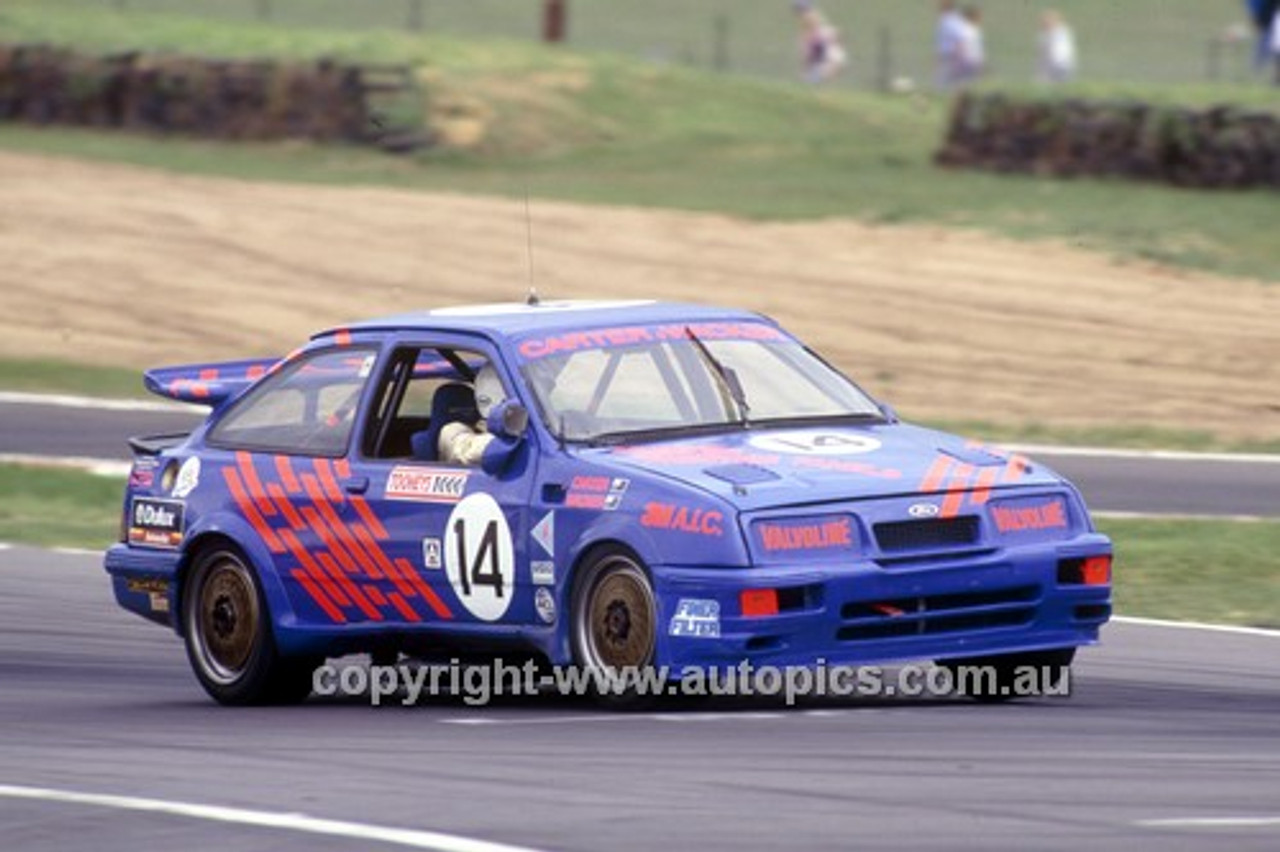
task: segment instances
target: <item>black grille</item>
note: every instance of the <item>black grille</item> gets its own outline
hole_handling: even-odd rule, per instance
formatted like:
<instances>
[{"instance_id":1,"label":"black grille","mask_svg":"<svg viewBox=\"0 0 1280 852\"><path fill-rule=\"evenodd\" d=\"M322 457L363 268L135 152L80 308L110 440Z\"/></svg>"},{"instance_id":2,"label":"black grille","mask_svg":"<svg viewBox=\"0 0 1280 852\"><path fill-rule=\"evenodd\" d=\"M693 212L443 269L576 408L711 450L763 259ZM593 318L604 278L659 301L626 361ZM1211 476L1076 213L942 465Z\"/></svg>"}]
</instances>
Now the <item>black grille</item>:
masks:
<instances>
[{"instance_id":1,"label":"black grille","mask_svg":"<svg viewBox=\"0 0 1280 852\"><path fill-rule=\"evenodd\" d=\"M836 632L839 641L863 641L903 636L961 632L1024 625L1032 620L1040 592L1037 586L1022 586L1004 589L936 595L917 598L847 602L841 608L842 627Z\"/></svg>"},{"instance_id":2,"label":"black grille","mask_svg":"<svg viewBox=\"0 0 1280 852\"><path fill-rule=\"evenodd\" d=\"M954 518L918 520L874 524L874 533L880 549L885 552L899 552L973 545L979 538L979 520L975 515Z\"/></svg>"}]
</instances>

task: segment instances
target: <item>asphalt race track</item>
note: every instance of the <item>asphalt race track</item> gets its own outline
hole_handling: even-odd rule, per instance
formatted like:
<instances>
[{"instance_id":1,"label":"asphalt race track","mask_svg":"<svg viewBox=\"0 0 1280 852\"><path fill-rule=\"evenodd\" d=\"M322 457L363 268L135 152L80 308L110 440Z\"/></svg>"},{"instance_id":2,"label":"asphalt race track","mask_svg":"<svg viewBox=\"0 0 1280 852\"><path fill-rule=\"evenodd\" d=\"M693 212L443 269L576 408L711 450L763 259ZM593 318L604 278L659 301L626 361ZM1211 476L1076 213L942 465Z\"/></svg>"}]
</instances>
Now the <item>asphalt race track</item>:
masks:
<instances>
[{"instance_id":1,"label":"asphalt race track","mask_svg":"<svg viewBox=\"0 0 1280 852\"><path fill-rule=\"evenodd\" d=\"M926 849L1276 850L1280 844L1280 636L1126 624L1110 625L1102 646L1084 651L1074 670L1073 696L989 706L953 699L863 699L786 708L766 701L695 705L636 715L602 711L582 702L547 696L475 709L446 696L411 707L370 707L363 699L313 699L301 707L233 710L212 705L189 674L181 644L172 634L115 608L96 555L12 548L0 552L0 849L61 852L155 849L280 850L487 849L476 840L542 850L873 849L891 846Z\"/></svg>"},{"instance_id":2,"label":"asphalt race track","mask_svg":"<svg viewBox=\"0 0 1280 852\"><path fill-rule=\"evenodd\" d=\"M1188 515L1280 517L1280 459L1265 463L1175 454L1165 457L1130 454L1118 456L1044 450L1031 454L1072 480L1081 489L1092 511ZM199 422L200 416L181 411L96 410L77 407L6 403L0 399L0 454L21 454L126 460L131 456L125 440L131 435L186 431Z\"/></svg>"}]
</instances>

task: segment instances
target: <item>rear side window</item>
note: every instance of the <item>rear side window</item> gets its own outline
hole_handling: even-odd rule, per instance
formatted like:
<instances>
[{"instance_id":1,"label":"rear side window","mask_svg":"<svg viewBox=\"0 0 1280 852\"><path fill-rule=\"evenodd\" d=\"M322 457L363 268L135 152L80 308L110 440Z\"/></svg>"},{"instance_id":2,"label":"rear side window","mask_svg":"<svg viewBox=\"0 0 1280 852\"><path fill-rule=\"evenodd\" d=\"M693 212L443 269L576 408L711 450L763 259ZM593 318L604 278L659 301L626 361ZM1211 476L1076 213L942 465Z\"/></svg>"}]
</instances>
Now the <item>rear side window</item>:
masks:
<instances>
[{"instance_id":1,"label":"rear side window","mask_svg":"<svg viewBox=\"0 0 1280 852\"><path fill-rule=\"evenodd\" d=\"M367 347L348 347L337 350L327 350L299 358L265 380L235 404L232 410L215 425L207 438L210 445L226 448L336 457L344 454L353 428L362 392L376 357L376 351Z\"/></svg>"}]
</instances>

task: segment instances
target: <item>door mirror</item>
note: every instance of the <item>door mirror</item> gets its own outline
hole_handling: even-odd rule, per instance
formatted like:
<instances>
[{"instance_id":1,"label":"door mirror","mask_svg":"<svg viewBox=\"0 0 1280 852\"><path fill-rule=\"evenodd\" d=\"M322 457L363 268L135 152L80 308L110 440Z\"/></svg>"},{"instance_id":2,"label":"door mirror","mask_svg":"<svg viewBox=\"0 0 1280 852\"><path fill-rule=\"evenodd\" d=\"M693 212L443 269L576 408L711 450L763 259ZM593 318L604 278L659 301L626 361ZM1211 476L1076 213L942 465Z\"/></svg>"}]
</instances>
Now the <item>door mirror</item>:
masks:
<instances>
[{"instance_id":1,"label":"door mirror","mask_svg":"<svg viewBox=\"0 0 1280 852\"><path fill-rule=\"evenodd\" d=\"M489 430L492 434L512 439L519 439L523 437L528 427L529 419L529 414L526 408L516 400L505 400L496 405L490 413L487 422Z\"/></svg>"}]
</instances>

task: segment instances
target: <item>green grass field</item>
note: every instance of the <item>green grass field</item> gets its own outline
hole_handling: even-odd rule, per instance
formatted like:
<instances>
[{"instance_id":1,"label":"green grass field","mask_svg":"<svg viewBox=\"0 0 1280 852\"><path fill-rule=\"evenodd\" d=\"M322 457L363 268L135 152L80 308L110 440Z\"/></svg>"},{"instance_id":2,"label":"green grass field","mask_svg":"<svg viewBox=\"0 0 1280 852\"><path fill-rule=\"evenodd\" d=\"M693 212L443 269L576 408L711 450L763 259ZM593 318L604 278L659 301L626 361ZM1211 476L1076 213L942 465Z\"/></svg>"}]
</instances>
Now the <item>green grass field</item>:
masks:
<instances>
[{"instance_id":1,"label":"green grass field","mask_svg":"<svg viewBox=\"0 0 1280 852\"><path fill-rule=\"evenodd\" d=\"M124 479L97 476L73 470L9 465L0 465L0 541L27 543L44 546L64 546L102 548L117 539L121 520Z\"/></svg>"},{"instance_id":2,"label":"green grass field","mask_svg":"<svg viewBox=\"0 0 1280 852\"><path fill-rule=\"evenodd\" d=\"M1209 41L1245 19L1240 2L1191 0L1056 0L1033 4L1015 0L985 0L985 27L993 74L1004 81L1029 79L1034 65L1034 39L1040 13L1048 6L1061 8L1078 32L1084 73L1091 79L1159 83L1205 82L1211 75ZM575 48L622 53L655 61L716 67L753 75L797 79L796 26L788 0L748 3L737 0L570 0L570 41ZM259 20L264 12L279 29L319 26L346 30L405 29L413 23L416 5L425 32L531 40L540 32L541 0L280 0L40 0L41 8L83 11L118 10L124 19L158 11L229 21ZM824 0L819 5L840 29L853 57L844 85L872 85L880 72L883 37L889 38L892 74L927 82L932 76L932 33L936 4L933 0ZM1218 80L1247 77L1247 46L1225 47L1215 67Z\"/></svg>"},{"instance_id":3,"label":"green grass field","mask_svg":"<svg viewBox=\"0 0 1280 852\"><path fill-rule=\"evenodd\" d=\"M848 217L881 222L930 222L987 229L1019 237L1051 237L1133 258L1280 280L1280 243L1274 236L1277 196L1270 192L1199 192L1108 181L1056 181L937 170L930 160L942 137L948 104L933 96L894 97L862 92L824 91L664 66L619 56L550 49L525 41L479 41L371 30L329 30L173 15L112 12L103 2L68 12L68 4L17 0L0 9L0 40L55 42L101 51L136 47L225 56L322 56L412 63L420 68L432 114L460 109L483 115L484 141L466 150L441 149L404 160L366 151L295 144L223 146L197 141L12 126L0 127L0 147L121 161L205 174L329 183L374 183L416 188L705 210L768 219ZM1256 86L1138 88L1109 85L1076 87L1069 94L1109 97L1136 96L1190 104L1228 101L1262 107L1275 104L1274 90Z\"/></svg>"},{"instance_id":4,"label":"green grass field","mask_svg":"<svg viewBox=\"0 0 1280 852\"><path fill-rule=\"evenodd\" d=\"M1280 522L1252 523L1170 520L1166 521L1104 520L1098 526L1114 539L1116 552L1115 595L1118 614L1280 627ZM0 541L52 546L105 547L117 538L119 527L123 481L73 471L0 465Z\"/></svg>"},{"instance_id":5,"label":"green grass field","mask_svg":"<svg viewBox=\"0 0 1280 852\"><path fill-rule=\"evenodd\" d=\"M112 367L90 366L63 361L22 359L0 359L0 390L43 393L58 393L110 398L142 398L146 396L140 371Z\"/></svg>"}]
</instances>

